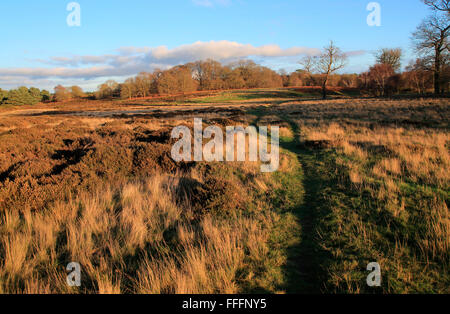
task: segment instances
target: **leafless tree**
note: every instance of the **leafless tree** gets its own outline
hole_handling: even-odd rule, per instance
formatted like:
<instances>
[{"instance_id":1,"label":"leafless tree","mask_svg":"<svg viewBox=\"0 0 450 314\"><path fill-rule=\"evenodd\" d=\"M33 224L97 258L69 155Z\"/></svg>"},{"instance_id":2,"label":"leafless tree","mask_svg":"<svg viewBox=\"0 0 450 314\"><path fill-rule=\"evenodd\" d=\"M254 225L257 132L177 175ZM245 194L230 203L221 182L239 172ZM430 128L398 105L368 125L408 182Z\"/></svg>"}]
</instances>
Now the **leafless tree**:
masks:
<instances>
[{"instance_id":1,"label":"leafless tree","mask_svg":"<svg viewBox=\"0 0 450 314\"><path fill-rule=\"evenodd\" d=\"M152 86L154 82L155 79L154 74L146 72L140 72L135 78L135 85L136 91L139 95L141 97L147 97L152 91Z\"/></svg>"},{"instance_id":2,"label":"leafless tree","mask_svg":"<svg viewBox=\"0 0 450 314\"><path fill-rule=\"evenodd\" d=\"M121 84L120 85L120 94L121 98L126 99L132 99L135 95L136 97L136 85L135 80L134 78L130 78L126 80L125 81L125 82Z\"/></svg>"},{"instance_id":3,"label":"leafless tree","mask_svg":"<svg viewBox=\"0 0 450 314\"><path fill-rule=\"evenodd\" d=\"M85 94L81 87L77 86L73 86L69 88L72 98L78 99L76 98L81 98L85 97Z\"/></svg>"},{"instance_id":4,"label":"leafless tree","mask_svg":"<svg viewBox=\"0 0 450 314\"><path fill-rule=\"evenodd\" d=\"M423 2L434 10L437 11L448 12L446 13L450 14L450 0L423 0Z\"/></svg>"},{"instance_id":5,"label":"leafless tree","mask_svg":"<svg viewBox=\"0 0 450 314\"><path fill-rule=\"evenodd\" d=\"M118 90L119 84L113 80L109 80L102 84L98 87L98 91L96 93L96 98L98 99L111 98L115 96L115 94Z\"/></svg>"},{"instance_id":6,"label":"leafless tree","mask_svg":"<svg viewBox=\"0 0 450 314\"><path fill-rule=\"evenodd\" d=\"M54 88L54 100L58 102L61 102L66 101L71 99L71 94L69 90L61 85L59 85Z\"/></svg>"},{"instance_id":7,"label":"leafless tree","mask_svg":"<svg viewBox=\"0 0 450 314\"><path fill-rule=\"evenodd\" d=\"M375 56L378 64L386 64L391 66L393 70L397 72L400 71L401 67L402 50L401 48L391 49L387 48L383 48L376 53Z\"/></svg>"},{"instance_id":8,"label":"leafless tree","mask_svg":"<svg viewBox=\"0 0 450 314\"><path fill-rule=\"evenodd\" d=\"M345 67L347 60L347 55L334 45L332 40L329 45L323 49L323 52L318 56L308 56L304 58L301 62L303 66L304 70L310 74L312 79L316 81L312 74L319 74L321 78L321 83L323 100L327 98L327 93L326 88L330 75L339 70Z\"/></svg>"},{"instance_id":9,"label":"leafless tree","mask_svg":"<svg viewBox=\"0 0 450 314\"><path fill-rule=\"evenodd\" d=\"M447 59L450 49L448 38L450 30L449 15L434 14L421 23L413 34L412 38L415 49L422 57L423 59L427 59L431 61L434 74L434 86L435 94L441 94L441 77L442 69Z\"/></svg>"},{"instance_id":10,"label":"leafless tree","mask_svg":"<svg viewBox=\"0 0 450 314\"><path fill-rule=\"evenodd\" d=\"M376 64L370 68L369 73L369 86L374 93L378 96L387 96L388 94L391 81L395 73L391 65L387 64Z\"/></svg>"},{"instance_id":11,"label":"leafless tree","mask_svg":"<svg viewBox=\"0 0 450 314\"><path fill-rule=\"evenodd\" d=\"M420 94L424 94L428 88L432 86L433 80L432 67L430 67L427 60L419 59L410 62L410 64L406 67L406 71L403 74L404 79L403 80L406 88L409 88L419 93Z\"/></svg>"}]
</instances>

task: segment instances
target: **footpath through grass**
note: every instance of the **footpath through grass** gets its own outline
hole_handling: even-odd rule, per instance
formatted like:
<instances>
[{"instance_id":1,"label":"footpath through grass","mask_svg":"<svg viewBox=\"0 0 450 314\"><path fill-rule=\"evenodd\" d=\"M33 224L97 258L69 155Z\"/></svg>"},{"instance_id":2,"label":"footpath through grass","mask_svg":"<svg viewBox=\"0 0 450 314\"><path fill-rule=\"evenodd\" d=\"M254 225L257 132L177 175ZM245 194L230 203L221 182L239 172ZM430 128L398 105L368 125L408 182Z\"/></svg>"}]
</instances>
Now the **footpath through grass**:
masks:
<instances>
[{"instance_id":1,"label":"footpath through grass","mask_svg":"<svg viewBox=\"0 0 450 314\"><path fill-rule=\"evenodd\" d=\"M433 195L426 195L416 190L414 195L407 193L403 193L406 217L393 217L389 210L389 203L379 199L368 191L356 188L351 182L348 168L345 163L340 162L345 156L335 148L308 147L301 139L301 131L296 123L283 114L278 114L278 118L288 124L293 136L280 137L281 155L281 163L287 159L289 167L280 167L280 170L272 175L272 181L279 183L279 189L275 189L272 204L273 210L282 213L280 222L272 231L271 249L285 252L287 259L283 267L283 272L286 278L283 291L292 293L448 293L450 284L448 262L440 255L427 257L423 252L423 237L432 230L426 230L438 213L427 215L428 201L433 204ZM382 279L381 287L368 287L366 280L370 272L366 268L370 262L380 263ZM260 108L249 112L256 116L255 125L272 113L269 108Z\"/></svg>"},{"instance_id":2,"label":"footpath through grass","mask_svg":"<svg viewBox=\"0 0 450 314\"><path fill-rule=\"evenodd\" d=\"M281 157L280 155L281 165L280 170L272 174L272 180L277 187L274 191L271 201L271 208L281 216L272 230L269 246L273 253L281 252L287 257L282 269L282 273L284 278L282 290L288 293L319 293L323 291L325 276L322 266L327 258L326 252L322 250L317 236L319 215L318 204L318 194L325 187L323 178L316 171L316 161L315 156L301 149L299 143L298 130L291 124L293 136L280 136ZM258 125L259 121L266 113L264 109L257 109L250 112L257 117L253 124Z\"/></svg>"}]
</instances>

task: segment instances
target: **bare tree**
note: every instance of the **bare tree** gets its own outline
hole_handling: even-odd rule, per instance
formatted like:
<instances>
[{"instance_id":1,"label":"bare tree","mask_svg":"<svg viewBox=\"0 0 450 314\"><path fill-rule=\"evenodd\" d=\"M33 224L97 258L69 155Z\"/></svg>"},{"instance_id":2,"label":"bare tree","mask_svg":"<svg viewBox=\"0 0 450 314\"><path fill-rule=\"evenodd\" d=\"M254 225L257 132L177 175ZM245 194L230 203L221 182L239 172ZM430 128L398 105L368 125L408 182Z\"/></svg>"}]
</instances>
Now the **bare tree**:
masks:
<instances>
[{"instance_id":1,"label":"bare tree","mask_svg":"<svg viewBox=\"0 0 450 314\"><path fill-rule=\"evenodd\" d=\"M391 49L387 48L383 48L376 53L375 56L378 64L386 64L391 66L393 70L397 72L400 71L401 67L402 50L401 48Z\"/></svg>"},{"instance_id":2,"label":"bare tree","mask_svg":"<svg viewBox=\"0 0 450 314\"><path fill-rule=\"evenodd\" d=\"M138 93L140 97L147 97L151 92L152 85L153 81L153 74L145 72L141 72L136 76L134 81L135 85L136 92Z\"/></svg>"},{"instance_id":3,"label":"bare tree","mask_svg":"<svg viewBox=\"0 0 450 314\"><path fill-rule=\"evenodd\" d=\"M448 54L450 50L448 39L450 28L449 19L448 15L442 15L434 14L422 22L414 33L412 38L415 49L424 59L428 59L433 64L434 80L434 86L435 94L441 94L441 76L442 68L445 63Z\"/></svg>"},{"instance_id":4,"label":"bare tree","mask_svg":"<svg viewBox=\"0 0 450 314\"><path fill-rule=\"evenodd\" d=\"M71 99L71 92L66 88L61 85L59 85L54 88L54 100L58 102L61 102L66 101Z\"/></svg>"},{"instance_id":5,"label":"bare tree","mask_svg":"<svg viewBox=\"0 0 450 314\"><path fill-rule=\"evenodd\" d=\"M222 76L223 69L222 65L218 62L210 59L203 61L198 61L193 64L188 65L192 68L193 76L198 82L201 90L212 90L221 89L223 85Z\"/></svg>"},{"instance_id":6,"label":"bare tree","mask_svg":"<svg viewBox=\"0 0 450 314\"><path fill-rule=\"evenodd\" d=\"M424 3L425 4L429 6L432 10L446 12L449 14L450 14L450 0L422 0Z\"/></svg>"},{"instance_id":7,"label":"bare tree","mask_svg":"<svg viewBox=\"0 0 450 314\"><path fill-rule=\"evenodd\" d=\"M345 67L347 60L347 55L334 45L332 40L329 45L323 49L323 52L318 56L308 56L304 58L301 62L305 71L310 74L311 78L316 81L312 74L319 74L321 78L321 83L323 100L327 98L327 93L326 88L330 75L339 70Z\"/></svg>"},{"instance_id":8,"label":"bare tree","mask_svg":"<svg viewBox=\"0 0 450 314\"><path fill-rule=\"evenodd\" d=\"M98 87L98 91L96 93L96 98L98 99L111 98L115 96L115 94L118 90L119 84L113 80L109 80L102 84Z\"/></svg>"},{"instance_id":9,"label":"bare tree","mask_svg":"<svg viewBox=\"0 0 450 314\"><path fill-rule=\"evenodd\" d=\"M391 65L387 64L377 64L370 68L369 73L369 84L370 88L374 91L377 96L387 96L389 91L391 80L395 73Z\"/></svg>"},{"instance_id":10,"label":"bare tree","mask_svg":"<svg viewBox=\"0 0 450 314\"><path fill-rule=\"evenodd\" d=\"M69 88L70 94L71 92L72 98L78 99L76 98L82 98L86 96L84 92L81 87L77 86L73 86Z\"/></svg>"},{"instance_id":11,"label":"bare tree","mask_svg":"<svg viewBox=\"0 0 450 314\"><path fill-rule=\"evenodd\" d=\"M406 67L406 71L402 74L404 78L403 81L407 88L414 90L420 94L424 94L428 88L432 86L433 80L432 68L427 64L427 60L419 59L415 61L411 61L409 65Z\"/></svg>"},{"instance_id":12,"label":"bare tree","mask_svg":"<svg viewBox=\"0 0 450 314\"><path fill-rule=\"evenodd\" d=\"M163 95L167 95L179 93L188 93L197 90L197 85L195 81L192 76L191 69L187 66L177 66L166 71L162 72L157 81L157 89L159 94Z\"/></svg>"},{"instance_id":13,"label":"bare tree","mask_svg":"<svg viewBox=\"0 0 450 314\"><path fill-rule=\"evenodd\" d=\"M130 78L126 80L125 81L125 82L120 85L120 95L122 99L132 99L136 94L136 85L135 80L134 78Z\"/></svg>"}]
</instances>

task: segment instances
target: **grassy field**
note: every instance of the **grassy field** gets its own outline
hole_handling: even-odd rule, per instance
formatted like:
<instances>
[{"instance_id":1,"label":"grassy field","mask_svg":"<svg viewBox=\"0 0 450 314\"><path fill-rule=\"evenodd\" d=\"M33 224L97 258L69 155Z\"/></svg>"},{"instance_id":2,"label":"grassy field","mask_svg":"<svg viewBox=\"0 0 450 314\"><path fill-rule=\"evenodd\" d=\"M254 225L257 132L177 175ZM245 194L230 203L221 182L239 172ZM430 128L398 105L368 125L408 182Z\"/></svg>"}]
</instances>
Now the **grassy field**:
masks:
<instances>
[{"instance_id":1,"label":"grassy field","mask_svg":"<svg viewBox=\"0 0 450 314\"><path fill-rule=\"evenodd\" d=\"M92 101L0 108L0 293L450 293L450 219L448 207L450 174L449 129L450 106L447 99L420 99L400 100L352 98L349 93L333 91L331 100L318 100L318 93L298 90L263 90L222 92L214 96L170 100ZM235 126L279 126L281 134L281 158L279 171L261 174L258 162L205 163L177 163L172 160L170 132L177 125L193 126L193 118L203 118L204 125ZM82 287L72 288L66 285L66 264L78 261L82 267ZM367 287L367 266L370 262L379 262L382 275L382 287Z\"/></svg>"}]
</instances>

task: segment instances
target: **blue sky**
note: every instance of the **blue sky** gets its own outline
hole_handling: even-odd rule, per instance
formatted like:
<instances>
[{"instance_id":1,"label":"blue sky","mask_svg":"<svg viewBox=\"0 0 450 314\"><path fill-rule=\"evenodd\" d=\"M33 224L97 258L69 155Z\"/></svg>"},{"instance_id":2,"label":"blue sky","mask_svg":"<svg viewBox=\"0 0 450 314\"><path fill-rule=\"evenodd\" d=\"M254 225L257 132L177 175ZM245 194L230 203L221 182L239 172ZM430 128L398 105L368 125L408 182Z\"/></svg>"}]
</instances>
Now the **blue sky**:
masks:
<instances>
[{"instance_id":1,"label":"blue sky","mask_svg":"<svg viewBox=\"0 0 450 314\"><path fill-rule=\"evenodd\" d=\"M277 70L283 68L289 71L295 70L303 54L313 54L332 40L343 50L352 54L345 72L363 72L373 63L373 51L385 47L400 47L405 50L404 65L414 56L411 50L410 35L423 18L430 13L420 0L377 0L381 7L381 27L368 27L366 20L369 13L366 9L369 0L211 0L127 0L77 0L81 8L81 27L68 27L66 20L69 13L66 9L69 0L5 0L0 2L0 37L3 43L0 53L0 87L8 89L23 85L51 89L57 84L70 85L77 84L88 90L94 89L100 83L111 77L120 81L141 71L150 71L156 67L166 68L174 65L208 57L225 62L241 58L249 58Z\"/></svg>"}]
</instances>

